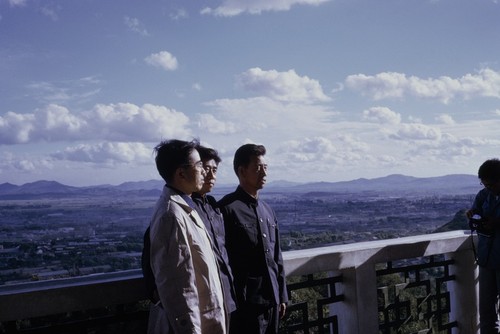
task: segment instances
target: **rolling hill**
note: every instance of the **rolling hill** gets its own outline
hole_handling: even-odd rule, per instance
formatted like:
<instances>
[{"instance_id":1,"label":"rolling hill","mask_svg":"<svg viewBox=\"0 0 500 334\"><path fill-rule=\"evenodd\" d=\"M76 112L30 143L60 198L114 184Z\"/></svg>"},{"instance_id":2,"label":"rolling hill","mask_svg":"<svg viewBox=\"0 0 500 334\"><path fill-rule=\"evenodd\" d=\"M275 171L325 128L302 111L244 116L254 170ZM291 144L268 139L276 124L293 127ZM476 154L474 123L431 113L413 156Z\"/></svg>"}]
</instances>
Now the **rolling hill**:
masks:
<instances>
[{"instance_id":1,"label":"rolling hill","mask_svg":"<svg viewBox=\"0 0 500 334\"><path fill-rule=\"evenodd\" d=\"M480 187L477 177L473 175L459 174L447 175L438 177L422 178L395 174L380 178L366 179L362 178L350 181L334 182L319 182L299 184L283 181L277 181L268 183L263 191L267 193L275 192L304 193L344 193L353 194L357 193L393 196L428 195L451 195L476 194ZM0 199L52 197L95 196L111 196L123 194L142 196L155 196L159 194L164 184L163 180L153 180L134 182L126 182L119 185L103 185L84 187L69 186L53 181L40 180L35 182L18 185L7 183L0 184ZM215 193L226 193L234 190L235 185L218 185L215 189Z\"/></svg>"}]
</instances>

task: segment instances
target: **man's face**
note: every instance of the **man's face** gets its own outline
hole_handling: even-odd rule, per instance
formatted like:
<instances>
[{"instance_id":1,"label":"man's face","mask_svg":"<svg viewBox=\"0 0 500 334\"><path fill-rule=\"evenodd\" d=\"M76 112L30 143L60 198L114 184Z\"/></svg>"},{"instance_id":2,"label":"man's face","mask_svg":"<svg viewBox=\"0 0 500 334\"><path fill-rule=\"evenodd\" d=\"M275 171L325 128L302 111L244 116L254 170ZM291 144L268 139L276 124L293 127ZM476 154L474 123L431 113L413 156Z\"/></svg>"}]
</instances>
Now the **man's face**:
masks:
<instances>
[{"instance_id":1,"label":"man's face","mask_svg":"<svg viewBox=\"0 0 500 334\"><path fill-rule=\"evenodd\" d=\"M191 191L187 194L191 194L193 192L199 192L204 184L205 172L203 168L203 164L200 158L200 156L197 150L193 150L189 156L188 162L184 167L185 182L186 190Z\"/></svg>"},{"instance_id":2,"label":"man's face","mask_svg":"<svg viewBox=\"0 0 500 334\"><path fill-rule=\"evenodd\" d=\"M247 191L257 192L258 190L262 189L266 182L267 172L267 164L265 160L264 156L252 157L248 166L241 168L240 181L245 188L247 188Z\"/></svg>"},{"instance_id":3,"label":"man's face","mask_svg":"<svg viewBox=\"0 0 500 334\"><path fill-rule=\"evenodd\" d=\"M215 160L212 159L203 161L203 168L205 171L205 176L204 183L199 193L203 195L210 192L213 188L215 185L217 174L218 165Z\"/></svg>"}]
</instances>

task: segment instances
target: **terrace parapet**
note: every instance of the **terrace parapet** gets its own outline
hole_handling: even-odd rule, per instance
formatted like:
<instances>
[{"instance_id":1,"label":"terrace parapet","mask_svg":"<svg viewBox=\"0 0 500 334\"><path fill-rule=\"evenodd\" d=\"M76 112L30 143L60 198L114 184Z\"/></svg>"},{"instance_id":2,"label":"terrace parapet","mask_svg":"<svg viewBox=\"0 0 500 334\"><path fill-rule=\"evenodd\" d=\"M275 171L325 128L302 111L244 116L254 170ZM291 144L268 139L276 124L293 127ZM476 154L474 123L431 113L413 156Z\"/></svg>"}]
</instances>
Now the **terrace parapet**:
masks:
<instances>
[{"instance_id":1,"label":"terrace parapet","mask_svg":"<svg viewBox=\"0 0 500 334\"><path fill-rule=\"evenodd\" d=\"M477 271L470 233L466 231L454 231L393 239L356 243L283 252L291 301L288 307L288 317L281 324L281 333L397 333L411 333L426 332L432 329L432 333L478 333L477 297L478 293ZM121 272L0 286L0 321L6 333L22 332L26 323L37 324L39 332L61 333L79 328L81 333L96 332L95 327L105 326L116 329L117 333L124 333L124 328L134 328L126 322L135 321L135 332L146 332L147 314L147 298L140 269ZM67 323L43 323L43 320L79 312L95 315L86 318L72 319ZM97 316L91 310L113 309L113 313ZM37 328L30 328L30 333L36 332ZM141 307L131 308L132 303Z\"/></svg>"}]
</instances>

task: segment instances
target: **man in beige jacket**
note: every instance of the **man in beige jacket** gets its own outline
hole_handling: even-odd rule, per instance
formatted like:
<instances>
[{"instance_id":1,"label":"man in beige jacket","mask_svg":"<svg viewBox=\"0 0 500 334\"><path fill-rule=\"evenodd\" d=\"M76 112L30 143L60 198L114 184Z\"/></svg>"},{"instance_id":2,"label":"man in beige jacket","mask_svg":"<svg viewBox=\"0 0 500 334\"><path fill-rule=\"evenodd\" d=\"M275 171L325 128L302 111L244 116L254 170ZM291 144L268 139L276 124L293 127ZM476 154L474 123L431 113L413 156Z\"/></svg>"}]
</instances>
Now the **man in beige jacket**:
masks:
<instances>
[{"instance_id":1,"label":"man in beige jacket","mask_svg":"<svg viewBox=\"0 0 500 334\"><path fill-rule=\"evenodd\" d=\"M205 174L200 156L196 149L199 145L198 141L187 142L179 140L163 141L155 147L157 168L166 184L156 206L150 225L151 252L150 250L151 265L160 301L151 310L149 331L155 333L226 334L226 317L223 294L215 256L212 250L211 242L202 220L194 208L195 206L190 197L192 193L201 189Z\"/></svg>"}]
</instances>

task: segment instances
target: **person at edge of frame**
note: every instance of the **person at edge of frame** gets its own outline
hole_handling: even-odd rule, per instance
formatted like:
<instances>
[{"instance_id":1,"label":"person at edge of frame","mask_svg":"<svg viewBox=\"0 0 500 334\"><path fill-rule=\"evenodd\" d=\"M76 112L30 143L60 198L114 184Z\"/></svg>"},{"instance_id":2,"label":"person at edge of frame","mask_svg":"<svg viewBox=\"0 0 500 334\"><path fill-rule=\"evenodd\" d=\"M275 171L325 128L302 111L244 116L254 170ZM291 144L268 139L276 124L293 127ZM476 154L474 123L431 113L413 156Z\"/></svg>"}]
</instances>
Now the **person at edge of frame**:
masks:
<instances>
[{"instance_id":1,"label":"person at edge of frame","mask_svg":"<svg viewBox=\"0 0 500 334\"><path fill-rule=\"evenodd\" d=\"M189 142L174 139L163 141L155 147L156 156L155 161L159 173L166 183L156 205L150 224L150 263L159 298L158 302L151 307L147 333L204 334L227 334L227 329L222 287L215 256L212 249L210 238L191 198L192 193L200 190L204 182L205 172L197 148L200 143L196 140Z\"/></svg>"},{"instance_id":2,"label":"person at edge of frame","mask_svg":"<svg viewBox=\"0 0 500 334\"><path fill-rule=\"evenodd\" d=\"M201 217L212 240L212 246L217 259L224 295L225 305L229 319L232 312L236 310L235 292L233 282L233 277L228 258L225 242L225 233L223 217L220 211L217 207L216 199L212 196L208 195L214 187L216 182L218 167L221 161L222 161L216 150L208 147L201 146L197 148L200 155L206 175L204 183L200 190L192 194L192 199L196 205L196 209Z\"/></svg>"},{"instance_id":3,"label":"person at edge of frame","mask_svg":"<svg viewBox=\"0 0 500 334\"><path fill-rule=\"evenodd\" d=\"M484 188L479 191L475 197L472 207L466 213L467 218L476 220L479 225L477 231L478 236L477 255L477 263L479 267L479 300L480 334L499 333L498 322L498 299L500 292L500 177L500 160L495 158L487 160L479 167L478 174L481 184Z\"/></svg>"},{"instance_id":4,"label":"person at edge of frame","mask_svg":"<svg viewBox=\"0 0 500 334\"><path fill-rule=\"evenodd\" d=\"M235 191L223 197L218 203L224 218L226 234L226 244L231 268L233 272L237 303L237 310L231 315L230 334L277 334L279 326L279 320L284 317L288 300L285 274L279 238L278 223L274 212L268 204L259 198L259 192L266 182L267 172L267 164L264 157L266 150L263 145L245 144L237 149L234 156L233 167L239 181L239 185Z\"/></svg>"}]
</instances>

